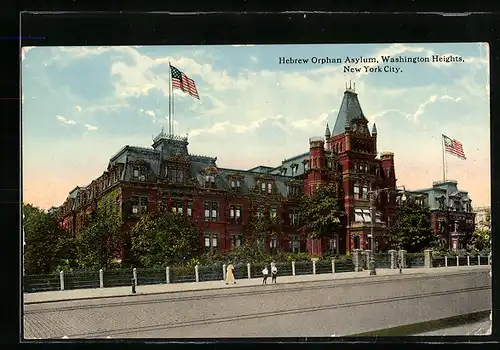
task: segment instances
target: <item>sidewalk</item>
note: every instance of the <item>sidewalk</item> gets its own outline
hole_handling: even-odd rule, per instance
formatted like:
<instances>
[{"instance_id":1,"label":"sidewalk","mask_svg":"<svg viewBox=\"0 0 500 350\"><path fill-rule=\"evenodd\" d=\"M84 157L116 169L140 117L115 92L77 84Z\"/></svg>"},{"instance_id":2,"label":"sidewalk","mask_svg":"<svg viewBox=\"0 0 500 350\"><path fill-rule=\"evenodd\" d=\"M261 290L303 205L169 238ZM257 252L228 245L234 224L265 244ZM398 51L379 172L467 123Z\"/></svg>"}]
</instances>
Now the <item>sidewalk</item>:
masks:
<instances>
[{"instance_id":1,"label":"sidewalk","mask_svg":"<svg viewBox=\"0 0 500 350\"><path fill-rule=\"evenodd\" d=\"M99 298L109 298L146 295L182 292L212 290L231 288L247 287L258 286L262 284L262 278L253 278L249 279L237 279L235 285L229 286L222 281L213 281L169 284L139 285L136 288L136 294L131 294L131 286L88 289L80 289L60 291L52 291L32 293L24 293L24 304L30 304L51 302L81 300ZM399 275L399 269L377 269L377 276L369 276L369 270L358 272L328 273L312 275L288 276L278 276L277 280L278 284L286 284L333 280L350 280L364 278L374 278L395 275ZM432 268L413 268L403 269L403 275L431 275L483 270L490 271L490 266L484 265L482 266L471 266ZM268 278L268 284L272 280Z\"/></svg>"}]
</instances>

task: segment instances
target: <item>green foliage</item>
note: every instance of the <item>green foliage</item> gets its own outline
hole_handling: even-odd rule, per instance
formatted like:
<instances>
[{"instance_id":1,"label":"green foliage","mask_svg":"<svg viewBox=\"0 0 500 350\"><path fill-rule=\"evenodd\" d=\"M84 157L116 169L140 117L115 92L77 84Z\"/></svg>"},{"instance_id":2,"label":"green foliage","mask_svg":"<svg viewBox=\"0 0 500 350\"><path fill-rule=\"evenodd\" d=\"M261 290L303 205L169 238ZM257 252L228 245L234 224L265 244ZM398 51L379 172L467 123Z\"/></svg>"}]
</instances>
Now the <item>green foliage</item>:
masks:
<instances>
[{"instance_id":1,"label":"green foliage","mask_svg":"<svg viewBox=\"0 0 500 350\"><path fill-rule=\"evenodd\" d=\"M257 213L252 216L249 222L246 226L246 230L250 231L252 234L252 238L254 242L258 240L262 245L267 237L276 237L282 233L280 226L281 220L280 220L277 212L271 206L269 202L264 202L260 207Z\"/></svg>"},{"instance_id":2,"label":"green foliage","mask_svg":"<svg viewBox=\"0 0 500 350\"><path fill-rule=\"evenodd\" d=\"M472 246L475 251L481 252L490 250L491 247L490 242L490 230L480 228L482 229L478 229L473 233L472 238Z\"/></svg>"},{"instance_id":3,"label":"green foliage","mask_svg":"<svg viewBox=\"0 0 500 350\"><path fill-rule=\"evenodd\" d=\"M431 214L428 207L419 205L413 201L408 200L398 205L398 216L396 221L390 230L390 242L392 247L396 249L403 249L410 253L420 252L436 245L438 241L438 235L433 232L431 224Z\"/></svg>"},{"instance_id":4,"label":"green foliage","mask_svg":"<svg viewBox=\"0 0 500 350\"><path fill-rule=\"evenodd\" d=\"M24 251L24 266L26 274L43 274L50 273L56 270L62 259L70 259L72 256L73 241L70 233L63 230L59 227L57 220L54 216L39 208L29 204L24 204L24 217L23 225L26 245Z\"/></svg>"},{"instance_id":5,"label":"green foliage","mask_svg":"<svg viewBox=\"0 0 500 350\"><path fill-rule=\"evenodd\" d=\"M199 256L200 248L199 234L197 229L189 219L182 215L166 212L159 212L143 216L132 231L132 251L137 260L144 267L152 267L181 265L185 265L190 260Z\"/></svg>"},{"instance_id":6,"label":"green foliage","mask_svg":"<svg viewBox=\"0 0 500 350\"><path fill-rule=\"evenodd\" d=\"M112 192L106 196L99 202L97 207L91 214L87 216L84 226L77 239L78 245L78 258L81 265L90 268L109 268L123 245L123 237L121 233L121 229L123 224L121 214L116 207L116 193Z\"/></svg>"},{"instance_id":7,"label":"green foliage","mask_svg":"<svg viewBox=\"0 0 500 350\"><path fill-rule=\"evenodd\" d=\"M301 229L309 234L310 238L326 237L330 237L340 229L344 213L341 209L339 198L337 198L337 190L335 184L321 184L313 196L304 196L301 198L299 212L300 210Z\"/></svg>"}]
</instances>

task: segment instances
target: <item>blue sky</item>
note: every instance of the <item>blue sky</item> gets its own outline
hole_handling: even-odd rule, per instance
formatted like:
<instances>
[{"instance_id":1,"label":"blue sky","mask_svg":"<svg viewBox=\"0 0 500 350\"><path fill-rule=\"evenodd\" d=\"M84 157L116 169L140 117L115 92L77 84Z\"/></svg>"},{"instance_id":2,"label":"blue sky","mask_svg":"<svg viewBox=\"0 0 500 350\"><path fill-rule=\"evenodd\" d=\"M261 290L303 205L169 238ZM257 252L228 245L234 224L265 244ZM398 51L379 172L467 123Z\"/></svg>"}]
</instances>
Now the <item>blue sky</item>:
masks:
<instances>
[{"instance_id":1,"label":"blue sky","mask_svg":"<svg viewBox=\"0 0 500 350\"><path fill-rule=\"evenodd\" d=\"M447 155L448 178L457 180L461 189L468 190L475 206L490 204L489 76L488 45L476 43L451 44L389 44L216 46L68 47L24 47L22 58L24 200L45 208L62 204L72 188L89 183L106 169L109 158L125 145L150 146L152 137L167 127L168 106L169 62L195 80L200 96L200 101L175 90L175 134L189 135L191 153L218 156L218 166L247 169L257 165L277 165L285 158L308 151L308 137L323 135L327 121L333 128L347 80L354 81L361 105L369 121L377 123L379 151L394 151L398 184L413 189L427 187L434 181L442 179L441 133L461 141L468 159L464 161ZM380 63L358 64L384 68L389 66L401 69L401 73L344 73L343 64L279 64L279 58L340 58L361 57L378 59ZM414 63L382 64L380 56L430 57L434 54L463 57L464 63Z\"/></svg>"}]
</instances>

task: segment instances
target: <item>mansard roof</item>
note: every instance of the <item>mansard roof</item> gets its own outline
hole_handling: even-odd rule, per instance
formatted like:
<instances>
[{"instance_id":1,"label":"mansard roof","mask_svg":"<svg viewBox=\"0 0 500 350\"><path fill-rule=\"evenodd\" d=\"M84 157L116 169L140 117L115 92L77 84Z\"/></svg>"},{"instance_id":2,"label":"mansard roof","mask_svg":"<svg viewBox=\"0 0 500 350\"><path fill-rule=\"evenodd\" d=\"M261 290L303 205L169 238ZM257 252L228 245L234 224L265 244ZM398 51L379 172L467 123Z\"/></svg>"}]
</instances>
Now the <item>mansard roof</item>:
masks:
<instances>
[{"instance_id":1,"label":"mansard roof","mask_svg":"<svg viewBox=\"0 0 500 350\"><path fill-rule=\"evenodd\" d=\"M308 151L301 154L295 156L291 158L286 159L282 161L282 165L274 168L270 172L271 174L276 175L280 175L282 169L286 169L285 177L291 177L292 171L292 166L296 164L298 165L296 175L295 173L294 177L298 177L304 175L305 171L305 167L304 167L303 163L309 156L310 152Z\"/></svg>"},{"instance_id":2,"label":"mansard roof","mask_svg":"<svg viewBox=\"0 0 500 350\"><path fill-rule=\"evenodd\" d=\"M332 131L332 136L335 136L344 133L346 125L350 125L353 119L360 118L366 119L362 110L358 99L358 95L351 89L347 89L344 94L341 104L334 127Z\"/></svg>"}]
</instances>

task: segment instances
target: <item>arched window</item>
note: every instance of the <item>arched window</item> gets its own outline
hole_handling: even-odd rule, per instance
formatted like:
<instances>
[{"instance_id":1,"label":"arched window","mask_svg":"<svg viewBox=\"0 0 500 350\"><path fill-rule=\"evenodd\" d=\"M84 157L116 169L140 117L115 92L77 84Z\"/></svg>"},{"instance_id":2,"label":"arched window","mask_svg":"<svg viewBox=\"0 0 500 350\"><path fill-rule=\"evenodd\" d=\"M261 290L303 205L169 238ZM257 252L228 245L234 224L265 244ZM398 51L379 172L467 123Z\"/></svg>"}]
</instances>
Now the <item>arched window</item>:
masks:
<instances>
[{"instance_id":1,"label":"arched window","mask_svg":"<svg viewBox=\"0 0 500 350\"><path fill-rule=\"evenodd\" d=\"M358 171L358 164L355 160L354 165L354 171Z\"/></svg>"}]
</instances>

